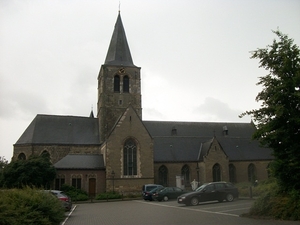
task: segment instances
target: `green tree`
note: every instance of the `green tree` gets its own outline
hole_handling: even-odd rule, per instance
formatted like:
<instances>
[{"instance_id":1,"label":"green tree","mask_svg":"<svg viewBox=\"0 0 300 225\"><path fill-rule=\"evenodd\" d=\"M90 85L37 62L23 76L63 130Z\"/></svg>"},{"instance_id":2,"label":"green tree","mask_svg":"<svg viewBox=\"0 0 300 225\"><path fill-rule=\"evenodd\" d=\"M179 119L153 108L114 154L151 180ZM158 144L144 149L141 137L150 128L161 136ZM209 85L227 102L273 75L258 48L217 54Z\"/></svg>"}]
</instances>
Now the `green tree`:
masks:
<instances>
[{"instance_id":1,"label":"green tree","mask_svg":"<svg viewBox=\"0 0 300 225\"><path fill-rule=\"evenodd\" d=\"M4 180L3 179L3 171L6 166L8 163L8 162L5 158L5 157L0 156L0 188L2 185Z\"/></svg>"},{"instance_id":2,"label":"green tree","mask_svg":"<svg viewBox=\"0 0 300 225\"><path fill-rule=\"evenodd\" d=\"M5 160L7 159L3 156L4 157L0 156L0 172L3 168L4 170L4 167L8 164L8 160Z\"/></svg>"},{"instance_id":3,"label":"green tree","mask_svg":"<svg viewBox=\"0 0 300 225\"><path fill-rule=\"evenodd\" d=\"M295 45L293 39L288 38L288 36L278 31L273 31L277 36L278 40L274 39L273 43L265 48L253 51L251 58L260 60L260 66L270 72L268 75L259 78L257 85L262 85L263 89L256 97L256 101L261 102L261 108L245 112L240 116L251 115L257 127L254 138L260 140L262 144L273 149L275 159L271 169L272 174L278 179L281 190L300 190L300 98L300 60L299 47Z\"/></svg>"},{"instance_id":4,"label":"green tree","mask_svg":"<svg viewBox=\"0 0 300 225\"><path fill-rule=\"evenodd\" d=\"M50 184L56 176L56 171L49 158L47 155L42 155L40 156L32 156L27 160L19 160L13 161L6 166L3 171L3 186L9 188L17 187L18 188L25 186L43 187L48 188Z\"/></svg>"}]
</instances>

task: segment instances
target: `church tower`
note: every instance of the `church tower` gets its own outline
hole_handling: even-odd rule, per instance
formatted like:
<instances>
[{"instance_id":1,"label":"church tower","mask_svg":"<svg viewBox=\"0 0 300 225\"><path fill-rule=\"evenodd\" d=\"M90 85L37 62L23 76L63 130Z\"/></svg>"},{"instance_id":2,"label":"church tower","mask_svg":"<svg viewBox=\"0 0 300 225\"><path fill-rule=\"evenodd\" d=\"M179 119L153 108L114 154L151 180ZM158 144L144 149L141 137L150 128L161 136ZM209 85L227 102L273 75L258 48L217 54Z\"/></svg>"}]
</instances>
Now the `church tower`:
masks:
<instances>
[{"instance_id":1,"label":"church tower","mask_svg":"<svg viewBox=\"0 0 300 225\"><path fill-rule=\"evenodd\" d=\"M119 117L123 114L126 108L131 105L137 113L141 120L142 119L141 96L141 85L140 72L141 68L134 65L133 62L127 41L125 32L119 12L105 61L105 62L101 67L98 77L98 109L97 116L99 120L100 140L102 142L106 140L107 136L111 131Z\"/></svg>"}]
</instances>

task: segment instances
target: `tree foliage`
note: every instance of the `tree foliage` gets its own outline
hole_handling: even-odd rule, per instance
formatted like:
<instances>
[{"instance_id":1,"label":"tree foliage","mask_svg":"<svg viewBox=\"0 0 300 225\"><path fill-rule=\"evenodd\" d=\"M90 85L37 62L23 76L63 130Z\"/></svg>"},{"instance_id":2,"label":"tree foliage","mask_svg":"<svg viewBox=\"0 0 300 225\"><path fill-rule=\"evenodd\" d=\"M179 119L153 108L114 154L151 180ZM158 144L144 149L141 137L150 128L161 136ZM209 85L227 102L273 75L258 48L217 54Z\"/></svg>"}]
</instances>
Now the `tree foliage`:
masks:
<instances>
[{"instance_id":1,"label":"tree foliage","mask_svg":"<svg viewBox=\"0 0 300 225\"><path fill-rule=\"evenodd\" d=\"M12 187L20 188L24 186L45 187L45 188L50 186L48 185L52 182L56 175L56 171L54 167L51 163L49 158L46 154L41 156L32 156L27 160L19 160L13 161L6 166L3 170L3 180L1 186L9 188L14 188Z\"/></svg>"},{"instance_id":2,"label":"tree foliage","mask_svg":"<svg viewBox=\"0 0 300 225\"><path fill-rule=\"evenodd\" d=\"M273 149L275 159L272 165L272 172L274 176L278 178L282 190L300 190L300 99L300 55L299 47L294 44L292 39L278 31L273 31L277 36L278 40L274 39L273 43L262 49L258 49L252 53L251 58L260 60L259 63L261 67L269 71L268 75L259 78L258 85L262 85L263 89L257 94L256 101L261 102L261 108L245 112L240 116L251 115L257 127L254 138L260 140L262 144Z\"/></svg>"},{"instance_id":3,"label":"tree foliage","mask_svg":"<svg viewBox=\"0 0 300 225\"><path fill-rule=\"evenodd\" d=\"M4 167L8 164L8 160L5 159L7 158L0 156L0 172L3 168L4 170Z\"/></svg>"}]
</instances>

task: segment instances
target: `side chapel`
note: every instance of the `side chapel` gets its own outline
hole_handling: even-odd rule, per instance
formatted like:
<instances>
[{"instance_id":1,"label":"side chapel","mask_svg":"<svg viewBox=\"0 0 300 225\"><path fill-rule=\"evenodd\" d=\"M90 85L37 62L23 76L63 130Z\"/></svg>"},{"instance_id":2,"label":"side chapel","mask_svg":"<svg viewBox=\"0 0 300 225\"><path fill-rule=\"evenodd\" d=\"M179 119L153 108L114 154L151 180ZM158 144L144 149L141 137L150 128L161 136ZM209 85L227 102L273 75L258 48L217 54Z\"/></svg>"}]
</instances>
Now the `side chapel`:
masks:
<instances>
[{"instance_id":1,"label":"side chapel","mask_svg":"<svg viewBox=\"0 0 300 225\"><path fill-rule=\"evenodd\" d=\"M95 118L92 110L88 117L38 114L14 145L13 160L25 160L31 155L48 154L57 171L57 176L53 184L53 189L60 189L61 185L68 184L84 190L93 195L112 190L126 194L140 192L143 184L154 183L161 184L165 186L180 186L187 189L191 189L191 181L195 180L201 183L221 180L233 182L252 182L257 179L262 180L268 178L268 166L272 159L271 150L260 146L258 142L251 138L255 128L254 123L209 122L142 121L141 73L141 67L134 65L119 11L105 61L101 66L98 78L98 92L97 117Z\"/></svg>"}]
</instances>

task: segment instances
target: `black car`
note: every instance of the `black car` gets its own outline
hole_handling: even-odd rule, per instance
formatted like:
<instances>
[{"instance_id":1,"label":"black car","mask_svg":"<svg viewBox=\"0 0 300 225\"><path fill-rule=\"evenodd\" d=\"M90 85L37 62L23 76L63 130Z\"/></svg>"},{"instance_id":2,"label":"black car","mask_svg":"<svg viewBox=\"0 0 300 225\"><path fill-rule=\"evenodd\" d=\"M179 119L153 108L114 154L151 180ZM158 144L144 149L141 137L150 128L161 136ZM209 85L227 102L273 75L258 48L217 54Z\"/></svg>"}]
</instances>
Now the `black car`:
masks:
<instances>
[{"instance_id":1,"label":"black car","mask_svg":"<svg viewBox=\"0 0 300 225\"><path fill-rule=\"evenodd\" d=\"M162 185L154 184L145 184L144 186L143 184L142 191L142 196L144 200L150 200L150 194L151 196L151 201L152 199L152 194L149 192L152 190L159 187L163 187Z\"/></svg>"},{"instance_id":2,"label":"black car","mask_svg":"<svg viewBox=\"0 0 300 225\"><path fill-rule=\"evenodd\" d=\"M152 196L154 200L161 201L168 201L170 199L178 199L176 198L184 193L186 193L187 192L182 189L177 187L165 187L157 192L157 193Z\"/></svg>"},{"instance_id":3,"label":"black car","mask_svg":"<svg viewBox=\"0 0 300 225\"><path fill-rule=\"evenodd\" d=\"M194 206L199 204L199 202L212 201L216 200L220 202L222 202L225 200L229 202L233 201L236 198L238 198L238 190L233 184L225 182L213 182L209 183L206 183L199 187L193 192L190 192L182 195L177 198L177 202L180 204L190 205L194 205Z\"/></svg>"},{"instance_id":4,"label":"black car","mask_svg":"<svg viewBox=\"0 0 300 225\"><path fill-rule=\"evenodd\" d=\"M150 191L146 192L145 195L143 195L144 200L150 200L150 201L154 200L153 197L154 196L162 189L164 188L163 186L159 186L155 188Z\"/></svg>"}]
</instances>

